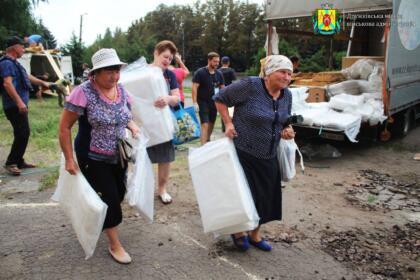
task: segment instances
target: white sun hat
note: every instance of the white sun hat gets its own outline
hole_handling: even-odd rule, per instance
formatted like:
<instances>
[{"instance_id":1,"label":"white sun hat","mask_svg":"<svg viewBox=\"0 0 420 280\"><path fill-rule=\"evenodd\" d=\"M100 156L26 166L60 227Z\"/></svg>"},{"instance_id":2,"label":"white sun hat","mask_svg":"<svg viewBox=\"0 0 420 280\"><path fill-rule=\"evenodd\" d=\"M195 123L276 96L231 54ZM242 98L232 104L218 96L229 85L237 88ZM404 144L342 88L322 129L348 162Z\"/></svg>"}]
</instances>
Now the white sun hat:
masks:
<instances>
[{"instance_id":1,"label":"white sun hat","mask_svg":"<svg viewBox=\"0 0 420 280\"><path fill-rule=\"evenodd\" d=\"M93 71L102 68L119 65L126 65L126 63L122 62L119 58L115 50L116 49L108 48L104 48L99 50L92 56L92 62L93 68L90 70Z\"/></svg>"}]
</instances>

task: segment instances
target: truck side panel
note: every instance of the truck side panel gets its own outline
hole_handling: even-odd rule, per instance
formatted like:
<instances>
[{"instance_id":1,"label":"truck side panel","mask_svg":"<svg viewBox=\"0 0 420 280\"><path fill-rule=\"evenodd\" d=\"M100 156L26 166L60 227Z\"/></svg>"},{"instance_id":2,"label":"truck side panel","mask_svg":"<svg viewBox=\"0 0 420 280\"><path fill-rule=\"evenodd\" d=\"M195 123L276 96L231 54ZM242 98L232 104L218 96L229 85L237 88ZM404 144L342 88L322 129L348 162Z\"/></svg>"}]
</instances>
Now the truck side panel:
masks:
<instances>
[{"instance_id":1,"label":"truck side panel","mask_svg":"<svg viewBox=\"0 0 420 280\"><path fill-rule=\"evenodd\" d=\"M420 102L420 16L420 6L417 0L395 0L393 3L393 14L391 18L391 25L388 46L387 73L389 89L391 93L390 102L390 107L391 113L395 113L412 106Z\"/></svg>"}]
</instances>

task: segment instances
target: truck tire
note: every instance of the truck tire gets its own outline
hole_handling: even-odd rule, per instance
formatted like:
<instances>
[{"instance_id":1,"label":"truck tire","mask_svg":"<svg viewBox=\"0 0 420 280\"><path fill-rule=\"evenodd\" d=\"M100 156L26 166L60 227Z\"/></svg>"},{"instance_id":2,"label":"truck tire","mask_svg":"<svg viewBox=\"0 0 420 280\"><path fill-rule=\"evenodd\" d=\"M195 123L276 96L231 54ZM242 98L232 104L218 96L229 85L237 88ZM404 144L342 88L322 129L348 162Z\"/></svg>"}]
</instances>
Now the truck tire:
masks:
<instances>
[{"instance_id":1,"label":"truck tire","mask_svg":"<svg viewBox=\"0 0 420 280\"><path fill-rule=\"evenodd\" d=\"M394 117L394 122L392 125L392 132L393 136L398 137L403 137L407 135L411 128L412 127L413 119L412 109L407 109L407 110L397 113Z\"/></svg>"}]
</instances>

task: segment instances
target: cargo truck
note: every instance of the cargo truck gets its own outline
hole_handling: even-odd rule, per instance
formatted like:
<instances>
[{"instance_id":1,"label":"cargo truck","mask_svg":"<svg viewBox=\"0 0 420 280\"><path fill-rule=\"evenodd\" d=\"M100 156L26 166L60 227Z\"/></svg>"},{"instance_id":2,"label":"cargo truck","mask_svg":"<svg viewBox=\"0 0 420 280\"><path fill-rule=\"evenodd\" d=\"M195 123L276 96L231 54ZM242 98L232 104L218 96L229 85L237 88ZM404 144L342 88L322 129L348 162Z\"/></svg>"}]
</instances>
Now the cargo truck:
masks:
<instances>
[{"instance_id":1,"label":"cargo truck","mask_svg":"<svg viewBox=\"0 0 420 280\"><path fill-rule=\"evenodd\" d=\"M383 123L372 126L366 123L362 123L358 137L360 139L365 137L384 140L388 140L391 136L404 136L408 134L410 129L414 127L420 116L420 6L417 0L334 0L328 7L336 9L342 16L342 28L350 28L348 39L347 56L343 59L350 64L362 57L372 57L382 59L384 63L384 71L382 87L382 97L384 108L384 113L387 118ZM265 4L266 16L268 23L268 38L270 42L272 30L273 21L280 19L288 19L312 16L317 9L325 8L326 1L315 1L297 0L293 1L267 0ZM296 129L300 135L313 136L337 140L346 140L343 130L313 125L297 125ZM272 52L269 45L268 53Z\"/></svg>"}]
</instances>

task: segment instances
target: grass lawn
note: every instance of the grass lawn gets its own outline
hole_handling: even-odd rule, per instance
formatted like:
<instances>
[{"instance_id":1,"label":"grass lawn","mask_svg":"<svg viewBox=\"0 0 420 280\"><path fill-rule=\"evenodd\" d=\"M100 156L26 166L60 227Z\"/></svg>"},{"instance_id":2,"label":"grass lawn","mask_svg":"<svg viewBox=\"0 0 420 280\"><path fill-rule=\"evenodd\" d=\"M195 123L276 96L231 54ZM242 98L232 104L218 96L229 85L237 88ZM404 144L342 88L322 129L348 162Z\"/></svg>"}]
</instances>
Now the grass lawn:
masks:
<instances>
[{"instance_id":1,"label":"grass lawn","mask_svg":"<svg viewBox=\"0 0 420 280\"><path fill-rule=\"evenodd\" d=\"M55 185L58 175L58 170L57 166L59 165L61 151L58 140L58 129L59 121L62 110L57 104L57 97L45 97L43 101L39 101L35 99L31 99L29 105L29 118L31 133L27 150L25 154L25 160L44 168L48 167L49 172L41 180L41 190ZM11 125L4 114L1 102L0 103L0 157L1 165L3 165L9 152L13 139L13 131ZM187 149L190 147L196 147L200 146L199 139L195 141L179 146L178 149L176 161L172 164L173 176L184 178L188 178L187 165ZM191 98L191 88L186 87L185 92L186 98ZM215 131L220 131L220 121L218 116L215 126ZM77 132L77 125L75 125L72 131L74 137Z\"/></svg>"},{"instance_id":2,"label":"grass lawn","mask_svg":"<svg viewBox=\"0 0 420 280\"><path fill-rule=\"evenodd\" d=\"M29 119L31 132L28 146L25 157L29 162L33 162L42 167L44 167L57 164L60 154L58 139L58 126L62 108L58 107L56 97L45 97L43 101L31 99L29 103ZM0 104L0 148L4 151L0 154L7 156L8 153L13 140L13 132L12 127L3 112L2 104ZM2 157L1 161L6 161Z\"/></svg>"},{"instance_id":3,"label":"grass lawn","mask_svg":"<svg viewBox=\"0 0 420 280\"><path fill-rule=\"evenodd\" d=\"M39 167L44 168L48 167L40 182L40 191L55 186L58 178L58 168L60 155L60 151L58 137L58 126L62 108L58 106L56 97L52 97L46 96L42 102L32 98L29 103L29 119L31 132L28 146L25 155L25 160L35 164ZM1 103L0 105L0 145L1 165L3 165L10 150L13 139L13 133L12 126L5 116Z\"/></svg>"},{"instance_id":4,"label":"grass lawn","mask_svg":"<svg viewBox=\"0 0 420 280\"><path fill-rule=\"evenodd\" d=\"M29 100L29 120L31 131L31 135L29 139L29 144L25 154L25 159L29 162L34 163L43 168L47 168L48 171L41 180L41 190L55 185L58 177L58 167L60 160L61 150L58 141L58 128L60 117L62 110L57 104L57 98L46 96L42 102L35 99ZM182 178L181 182L187 180L188 174L187 151L189 147L200 147L200 140L194 141L177 147L177 155L176 160L172 165L172 177ZM13 132L12 127L4 114L1 102L0 103L0 146L1 164L3 165L9 152L13 139ZM191 88L187 87L183 89L186 98L191 98ZM219 132L221 128L219 117L215 124L215 131ZM73 128L73 137L77 132L77 124Z\"/></svg>"}]
</instances>

